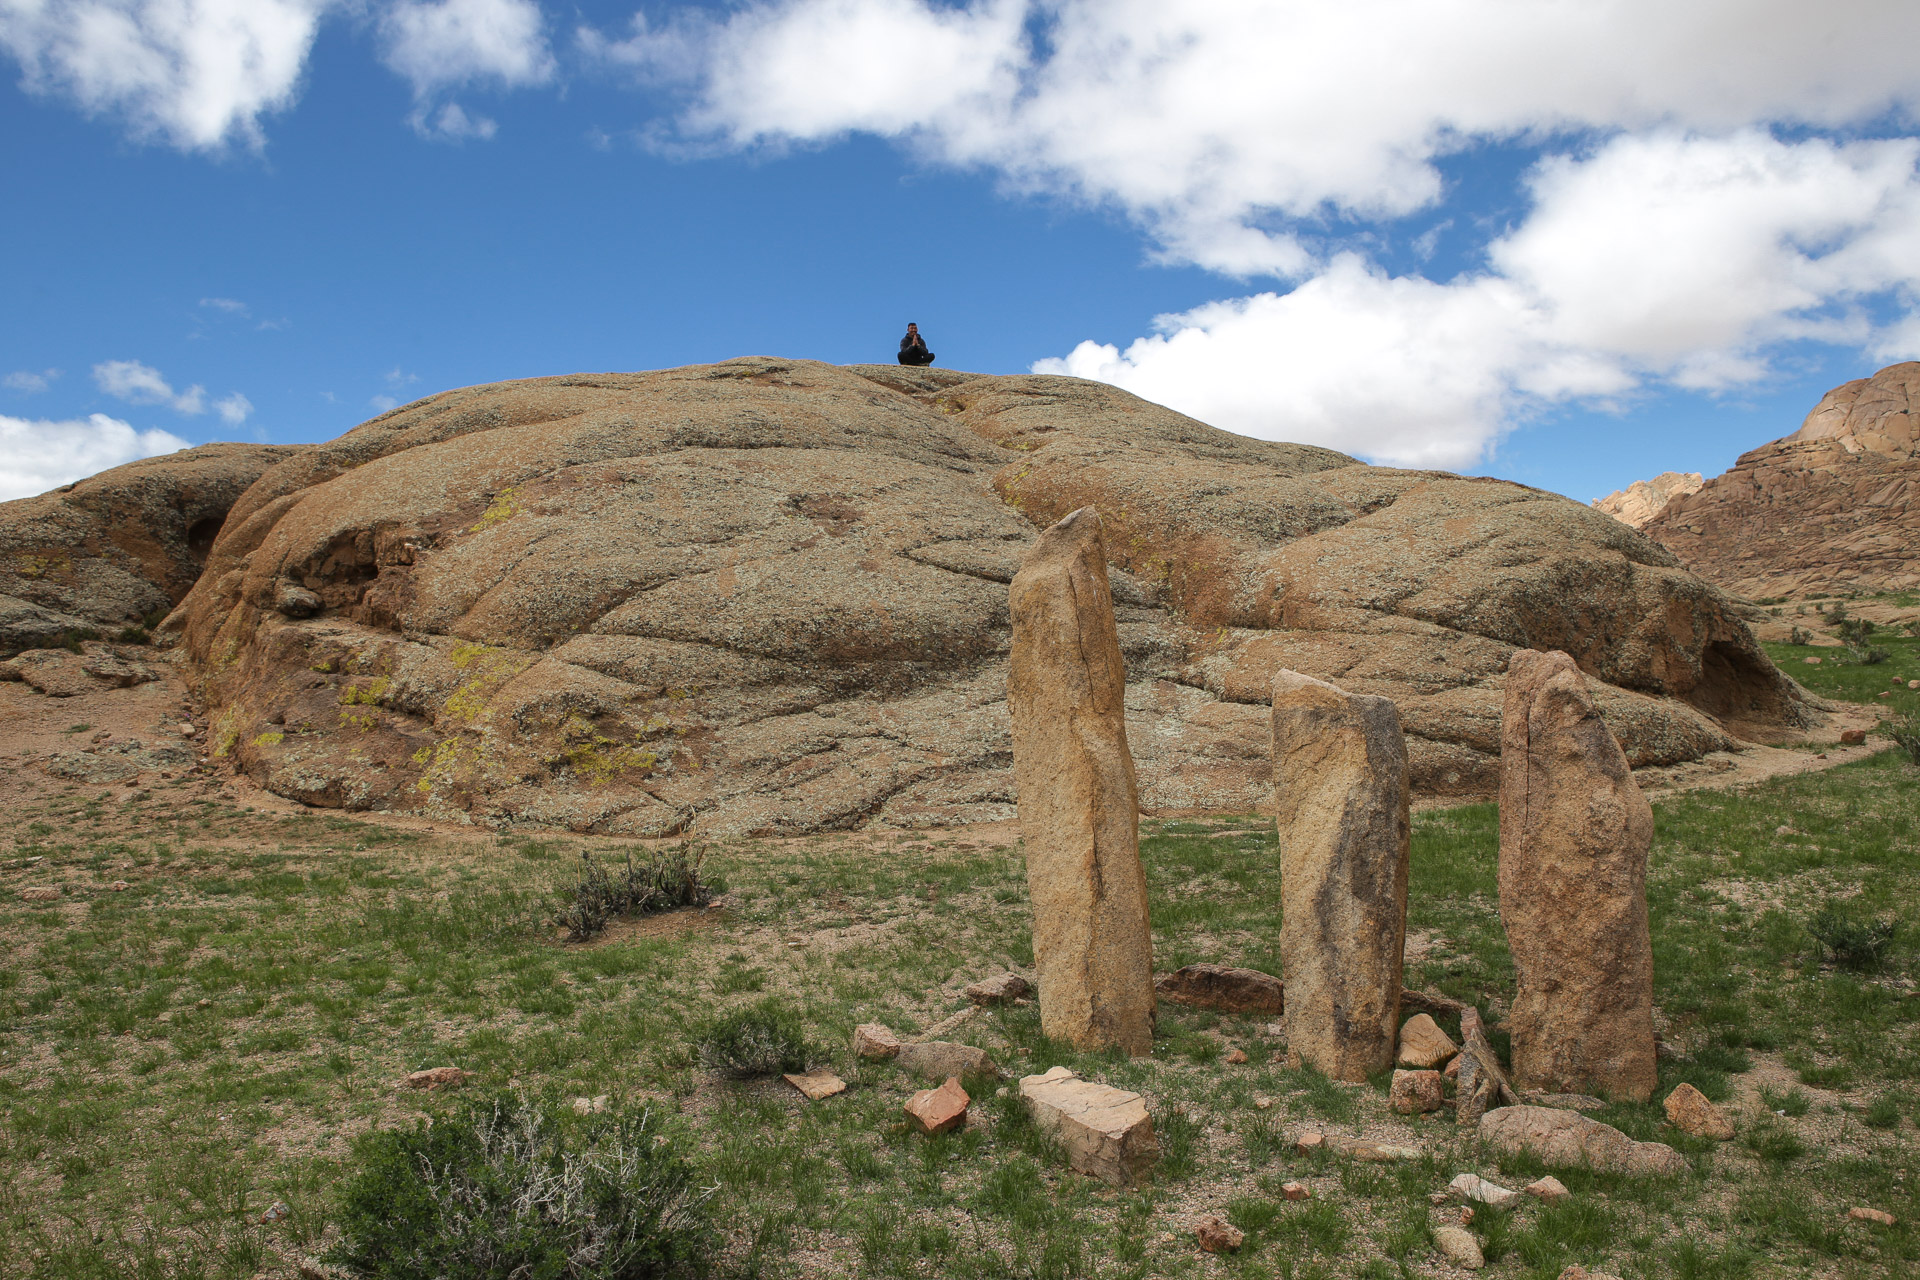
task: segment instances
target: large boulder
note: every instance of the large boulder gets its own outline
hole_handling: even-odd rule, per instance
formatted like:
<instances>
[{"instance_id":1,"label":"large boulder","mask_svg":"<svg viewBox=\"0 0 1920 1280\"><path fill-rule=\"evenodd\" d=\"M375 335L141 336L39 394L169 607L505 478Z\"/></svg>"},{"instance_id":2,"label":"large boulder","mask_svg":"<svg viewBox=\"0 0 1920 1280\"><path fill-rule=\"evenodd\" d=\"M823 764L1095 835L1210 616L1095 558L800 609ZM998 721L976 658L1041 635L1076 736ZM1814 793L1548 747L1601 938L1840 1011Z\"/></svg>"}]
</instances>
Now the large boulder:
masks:
<instances>
[{"instance_id":1,"label":"large boulder","mask_svg":"<svg viewBox=\"0 0 1920 1280\"><path fill-rule=\"evenodd\" d=\"M0 503L0 657L47 645L74 631L117 629L171 610L192 588L231 506L267 469L301 452L302 446L212 444L123 465L35 497Z\"/></svg>"},{"instance_id":2,"label":"large boulder","mask_svg":"<svg viewBox=\"0 0 1920 1280\"><path fill-rule=\"evenodd\" d=\"M1848 591L1895 592L1920 588L1920 362L1903 362L1830 390L1794 433L1742 455L1735 466L1694 493L1676 496L1641 527L1702 577L1730 591L1755 599Z\"/></svg>"},{"instance_id":3,"label":"large boulder","mask_svg":"<svg viewBox=\"0 0 1920 1280\"><path fill-rule=\"evenodd\" d=\"M666 371L543 378L447 392L403 407L273 466L234 504L198 583L168 623L181 636L216 725L215 751L274 791L312 803L425 812L616 833L792 831L1012 818L1014 812L1007 715L1008 585L1035 533L1084 504L1100 509L1127 678L1128 731L1145 808L1250 811L1270 789L1266 716L1273 671L1284 666L1396 701L1418 790L1483 795L1495 789L1505 662L1515 647L1565 648L1595 680L1595 697L1636 764L1682 761L1733 743L1728 730L1781 733L1808 714L1721 595L1631 528L1570 500L1505 482L1369 467L1327 450L1243 439L1095 382L754 358Z\"/></svg>"}]
</instances>

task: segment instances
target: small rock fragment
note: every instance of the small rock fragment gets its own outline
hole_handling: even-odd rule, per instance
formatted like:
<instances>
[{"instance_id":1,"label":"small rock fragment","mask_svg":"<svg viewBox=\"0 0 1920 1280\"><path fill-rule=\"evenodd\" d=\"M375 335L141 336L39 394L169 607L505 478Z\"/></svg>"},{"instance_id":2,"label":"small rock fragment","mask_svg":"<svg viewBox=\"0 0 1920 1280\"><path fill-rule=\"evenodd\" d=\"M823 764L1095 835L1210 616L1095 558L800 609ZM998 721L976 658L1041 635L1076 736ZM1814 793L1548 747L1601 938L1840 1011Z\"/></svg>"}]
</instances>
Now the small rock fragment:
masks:
<instances>
[{"instance_id":1,"label":"small rock fragment","mask_svg":"<svg viewBox=\"0 0 1920 1280\"><path fill-rule=\"evenodd\" d=\"M783 1075L784 1079L810 1100L817 1101L836 1095L846 1090L846 1083L827 1069L822 1068L804 1073Z\"/></svg>"},{"instance_id":2,"label":"small rock fragment","mask_svg":"<svg viewBox=\"0 0 1920 1280\"><path fill-rule=\"evenodd\" d=\"M1244 1244L1244 1233L1216 1214L1209 1214L1199 1220L1194 1228L1199 1248L1210 1253L1235 1252Z\"/></svg>"},{"instance_id":3,"label":"small rock fragment","mask_svg":"<svg viewBox=\"0 0 1920 1280\"><path fill-rule=\"evenodd\" d=\"M1140 1094L1085 1080L1064 1066L1057 1066L1042 1075L1021 1078L1019 1092L1036 1125L1064 1149L1071 1169L1118 1186L1132 1185L1142 1179L1158 1159L1159 1149L1151 1118Z\"/></svg>"},{"instance_id":4,"label":"small rock fragment","mask_svg":"<svg viewBox=\"0 0 1920 1280\"><path fill-rule=\"evenodd\" d=\"M1249 1060L1247 1054L1242 1050L1236 1047L1226 1055L1224 1061L1229 1064L1234 1065L1244 1064Z\"/></svg>"},{"instance_id":5,"label":"small rock fragment","mask_svg":"<svg viewBox=\"0 0 1920 1280\"><path fill-rule=\"evenodd\" d=\"M274 608L284 616L296 619L309 618L322 609L324 603L317 594L292 582L282 582L274 597Z\"/></svg>"},{"instance_id":6,"label":"small rock fragment","mask_svg":"<svg viewBox=\"0 0 1920 1280\"><path fill-rule=\"evenodd\" d=\"M1442 1109L1444 1105L1443 1078L1440 1072L1435 1070L1412 1070L1396 1069L1393 1074L1389 1096L1389 1108L1400 1114L1424 1114Z\"/></svg>"},{"instance_id":7,"label":"small rock fragment","mask_svg":"<svg viewBox=\"0 0 1920 1280\"><path fill-rule=\"evenodd\" d=\"M1724 1112L1689 1083L1682 1083L1673 1090L1665 1101L1664 1106L1669 1122L1686 1133L1717 1140L1731 1139L1734 1135L1733 1125Z\"/></svg>"},{"instance_id":8,"label":"small rock fragment","mask_svg":"<svg viewBox=\"0 0 1920 1280\"><path fill-rule=\"evenodd\" d=\"M1822 659L1816 656L1810 656L1803 659L1804 664L1817 666L1822 664Z\"/></svg>"},{"instance_id":9,"label":"small rock fragment","mask_svg":"<svg viewBox=\"0 0 1920 1280\"><path fill-rule=\"evenodd\" d=\"M1281 1189L1284 1199L1291 1201L1308 1200L1311 1196L1310 1188L1296 1181L1290 1181L1283 1184Z\"/></svg>"},{"instance_id":10,"label":"small rock fragment","mask_svg":"<svg viewBox=\"0 0 1920 1280\"><path fill-rule=\"evenodd\" d=\"M286 1202L277 1200L259 1216L259 1221L264 1224L269 1224L281 1221L291 1216L292 1210Z\"/></svg>"},{"instance_id":11,"label":"small rock fragment","mask_svg":"<svg viewBox=\"0 0 1920 1280\"><path fill-rule=\"evenodd\" d=\"M906 1045L899 1050L896 1060L900 1067L924 1079L937 1080L970 1074L996 1074L991 1057L982 1049L955 1042L929 1040Z\"/></svg>"},{"instance_id":12,"label":"small rock fragment","mask_svg":"<svg viewBox=\"0 0 1920 1280\"><path fill-rule=\"evenodd\" d=\"M412 1072L406 1077L405 1084L407 1088L433 1090L459 1087L476 1074L450 1065Z\"/></svg>"},{"instance_id":13,"label":"small rock fragment","mask_svg":"<svg viewBox=\"0 0 1920 1280\"><path fill-rule=\"evenodd\" d=\"M116 880L108 886L111 891L120 892L127 890L131 887L129 882L122 880Z\"/></svg>"},{"instance_id":14,"label":"small rock fragment","mask_svg":"<svg viewBox=\"0 0 1920 1280\"><path fill-rule=\"evenodd\" d=\"M1032 991L1031 984L1022 976L1011 972L967 985L964 993L972 1004L982 1006L1006 1003L1029 996Z\"/></svg>"},{"instance_id":15,"label":"small rock fragment","mask_svg":"<svg viewBox=\"0 0 1920 1280\"><path fill-rule=\"evenodd\" d=\"M1326 1140L1325 1135L1317 1131L1304 1131L1296 1138L1293 1145L1297 1154L1309 1154L1326 1149Z\"/></svg>"},{"instance_id":16,"label":"small rock fragment","mask_svg":"<svg viewBox=\"0 0 1920 1280\"><path fill-rule=\"evenodd\" d=\"M19 894L21 900L31 902L57 901L62 895L59 887L43 886L23 888Z\"/></svg>"},{"instance_id":17,"label":"small rock fragment","mask_svg":"<svg viewBox=\"0 0 1920 1280\"><path fill-rule=\"evenodd\" d=\"M1477 1270L1484 1266L1484 1258L1475 1237L1463 1227L1452 1225L1443 1225L1432 1228L1433 1240L1440 1253L1449 1261L1462 1269Z\"/></svg>"},{"instance_id":18,"label":"small rock fragment","mask_svg":"<svg viewBox=\"0 0 1920 1280\"><path fill-rule=\"evenodd\" d=\"M1865 743L1866 735L1865 730L1853 729L1843 731L1839 738L1840 745L1858 745Z\"/></svg>"},{"instance_id":19,"label":"small rock fragment","mask_svg":"<svg viewBox=\"0 0 1920 1280\"><path fill-rule=\"evenodd\" d=\"M857 1056L870 1060L884 1060L896 1057L901 1051L902 1046L892 1031L882 1024L870 1023L857 1026L854 1032L853 1047Z\"/></svg>"},{"instance_id":20,"label":"small rock fragment","mask_svg":"<svg viewBox=\"0 0 1920 1280\"><path fill-rule=\"evenodd\" d=\"M1894 1215L1878 1209L1862 1206L1851 1207L1848 1213L1849 1219L1862 1222L1870 1222L1889 1227L1895 1225L1896 1220Z\"/></svg>"},{"instance_id":21,"label":"small rock fragment","mask_svg":"<svg viewBox=\"0 0 1920 1280\"><path fill-rule=\"evenodd\" d=\"M1402 1067L1417 1069L1437 1068L1457 1055L1458 1047L1438 1026L1429 1014L1420 1013L1407 1020L1400 1029L1396 1062Z\"/></svg>"},{"instance_id":22,"label":"small rock fragment","mask_svg":"<svg viewBox=\"0 0 1920 1280\"><path fill-rule=\"evenodd\" d=\"M1173 972L1157 976L1154 985L1158 997L1172 1002L1226 1012L1277 1014L1284 1013L1284 989L1281 979L1260 971L1209 964L1191 964Z\"/></svg>"},{"instance_id":23,"label":"small rock fragment","mask_svg":"<svg viewBox=\"0 0 1920 1280\"><path fill-rule=\"evenodd\" d=\"M1253 1103L1257 1109L1264 1110L1270 1109L1273 1104L1273 1099L1265 1096L1257 1095L1253 1098Z\"/></svg>"},{"instance_id":24,"label":"small rock fragment","mask_svg":"<svg viewBox=\"0 0 1920 1280\"><path fill-rule=\"evenodd\" d=\"M961 1086L958 1077L949 1077L940 1087L916 1092L905 1105L905 1111L923 1133L930 1135L947 1132L962 1127L966 1120L970 1097Z\"/></svg>"},{"instance_id":25,"label":"small rock fragment","mask_svg":"<svg viewBox=\"0 0 1920 1280\"><path fill-rule=\"evenodd\" d=\"M1519 1193L1490 1182L1472 1173L1460 1173L1449 1183L1449 1191L1459 1198L1474 1201L1498 1208L1508 1206L1519 1199Z\"/></svg>"},{"instance_id":26,"label":"small rock fragment","mask_svg":"<svg viewBox=\"0 0 1920 1280\"><path fill-rule=\"evenodd\" d=\"M1559 1180L1550 1175L1546 1175L1527 1185L1522 1190L1527 1194L1546 1202L1555 1202L1569 1198L1571 1193Z\"/></svg>"}]
</instances>

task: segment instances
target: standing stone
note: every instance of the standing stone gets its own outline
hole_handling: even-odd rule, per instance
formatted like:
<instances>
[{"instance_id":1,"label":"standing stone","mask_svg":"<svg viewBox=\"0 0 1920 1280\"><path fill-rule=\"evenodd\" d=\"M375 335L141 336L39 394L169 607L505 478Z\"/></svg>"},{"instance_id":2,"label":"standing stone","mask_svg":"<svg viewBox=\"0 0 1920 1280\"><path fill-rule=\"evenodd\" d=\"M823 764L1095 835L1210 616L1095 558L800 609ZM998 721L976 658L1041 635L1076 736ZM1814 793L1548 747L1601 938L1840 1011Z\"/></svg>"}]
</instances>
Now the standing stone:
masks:
<instances>
[{"instance_id":1,"label":"standing stone","mask_svg":"<svg viewBox=\"0 0 1920 1280\"><path fill-rule=\"evenodd\" d=\"M1009 696L1019 812L1034 921L1034 948L1042 1031L1083 1050L1117 1047L1136 1057L1150 1052L1155 1010L1146 881L1138 850L1137 791L1124 722L1125 669L1118 643L1099 517L1092 508L1080 508L1044 532L1028 551L1010 589L1012 644Z\"/></svg>"},{"instance_id":2,"label":"standing stone","mask_svg":"<svg viewBox=\"0 0 1920 1280\"><path fill-rule=\"evenodd\" d=\"M1510 660L1504 702L1500 799L1499 901L1516 972L1516 995L1510 1014L1514 1082L1519 1089L1602 1093L1638 1101L1650 1099L1656 1083L1650 930L1645 888L1652 824L1651 807L1634 780L1619 744L1594 707L1584 676L1567 653L1520 650Z\"/></svg>"},{"instance_id":3,"label":"standing stone","mask_svg":"<svg viewBox=\"0 0 1920 1280\"><path fill-rule=\"evenodd\" d=\"M1336 1080L1361 1081L1392 1064L1396 1050L1409 862L1408 759L1397 710L1389 699L1352 693L1285 669L1276 676L1272 702L1273 769L1282 891L1281 945L1290 1062L1309 1064Z\"/></svg>"},{"instance_id":4,"label":"standing stone","mask_svg":"<svg viewBox=\"0 0 1920 1280\"><path fill-rule=\"evenodd\" d=\"M1065 1066L1056 1066L1044 1074L1020 1079L1019 1093L1037 1127L1062 1148L1072 1169L1118 1186L1132 1185L1142 1180L1158 1158L1159 1150L1151 1119L1141 1094L1082 1079Z\"/></svg>"}]
</instances>

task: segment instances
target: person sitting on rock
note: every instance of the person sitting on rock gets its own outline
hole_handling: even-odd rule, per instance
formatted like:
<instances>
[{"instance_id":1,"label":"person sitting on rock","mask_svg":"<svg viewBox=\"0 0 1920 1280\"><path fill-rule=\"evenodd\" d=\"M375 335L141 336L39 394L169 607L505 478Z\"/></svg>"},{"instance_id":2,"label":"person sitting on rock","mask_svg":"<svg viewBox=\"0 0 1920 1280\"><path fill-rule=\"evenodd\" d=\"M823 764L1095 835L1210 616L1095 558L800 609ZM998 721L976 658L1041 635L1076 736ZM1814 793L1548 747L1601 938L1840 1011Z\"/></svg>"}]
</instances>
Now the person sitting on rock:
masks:
<instances>
[{"instance_id":1,"label":"person sitting on rock","mask_svg":"<svg viewBox=\"0 0 1920 1280\"><path fill-rule=\"evenodd\" d=\"M934 361L936 355L928 350L924 339L917 329L917 324L910 322L907 327L907 331L900 344L898 359L898 364L913 366L930 366Z\"/></svg>"}]
</instances>

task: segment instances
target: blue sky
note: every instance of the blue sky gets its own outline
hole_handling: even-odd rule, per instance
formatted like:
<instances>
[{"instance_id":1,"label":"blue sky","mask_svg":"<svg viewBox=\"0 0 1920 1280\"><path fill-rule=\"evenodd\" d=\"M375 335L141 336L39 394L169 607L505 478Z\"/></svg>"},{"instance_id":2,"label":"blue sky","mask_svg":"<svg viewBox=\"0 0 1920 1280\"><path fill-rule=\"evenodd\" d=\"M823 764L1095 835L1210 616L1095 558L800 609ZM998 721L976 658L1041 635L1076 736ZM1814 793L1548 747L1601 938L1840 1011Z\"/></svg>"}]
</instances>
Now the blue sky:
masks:
<instances>
[{"instance_id":1,"label":"blue sky","mask_svg":"<svg viewBox=\"0 0 1920 1280\"><path fill-rule=\"evenodd\" d=\"M580 370L655 368L760 352L844 362L888 359L905 320L920 321L943 365L992 373L1047 369L1105 378L1235 431L1329 445L1376 460L1502 475L1588 499L1666 469L1720 472L1743 450L1790 431L1828 386L1920 352L1916 71L1894 53L1920 32L1915 6L1844 2L1755 23L1752 4L1704 0L1683 23L1637 1L1588 5L1578 29L1512 23L1494 0L1453 7L1487 24L1422 34L1411 0L1355 0L1336 21L1319 6L789 0L711 8L477 0L0 0L0 160L6 300L0 323L0 497L19 496L184 440L324 440L392 404L457 385ZM103 14L124 24L120 37L88 44Z\"/></svg>"}]
</instances>

